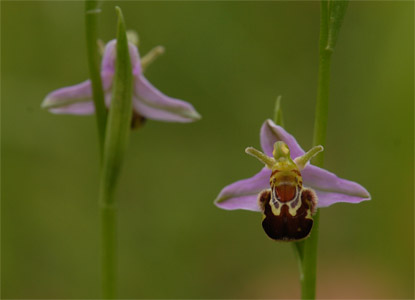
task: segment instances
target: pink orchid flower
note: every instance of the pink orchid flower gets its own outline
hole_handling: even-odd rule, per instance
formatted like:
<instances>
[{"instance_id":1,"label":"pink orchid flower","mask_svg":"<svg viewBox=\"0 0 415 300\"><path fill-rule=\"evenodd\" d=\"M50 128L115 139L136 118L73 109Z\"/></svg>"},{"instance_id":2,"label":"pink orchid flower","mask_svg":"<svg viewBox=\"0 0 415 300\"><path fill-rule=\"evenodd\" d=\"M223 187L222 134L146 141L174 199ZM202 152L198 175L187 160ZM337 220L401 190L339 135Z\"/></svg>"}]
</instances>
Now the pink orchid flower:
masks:
<instances>
[{"instance_id":1,"label":"pink orchid flower","mask_svg":"<svg viewBox=\"0 0 415 300\"><path fill-rule=\"evenodd\" d=\"M316 192L318 199L317 207L326 207L338 202L357 203L371 199L369 192L362 186L355 182L340 178L334 174L324 169L308 164L301 172L304 186L312 189ZM259 173L250 178L238 181L229 185L222 189L215 201L215 204L222 209L231 210L241 209L255 211L261 211L258 201L258 194L265 189L269 188L269 182L271 174L271 170L265 166ZM266 120L261 129L260 136L261 146L265 154L272 157L274 144L278 141L283 141L288 147L293 160L305 154L305 152L300 146L294 137L286 131L280 126L276 125L272 120Z\"/></svg>"},{"instance_id":2,"label":"pink orchid flower","mask_svg":"<svg viewBox=\"0 0 415 300\"><path fill-rule=\"evenodd\" d=\"M169 122L192 122L200 119L200 116L191 104L181 100L172 98L165 95L156 88L144 77L138 50L134 44L130 42L129 49L133 74L133 108L134 118L143 118ZM91 80L88 80L76 85L58 89L48 94L42 103L42 107L53 113L58 114L89 115L94 114L95 107L92 98ZM108 108L110 103L115 70L116 50L116 39L108 42L105 48L101 66L101 74L106 104Z\"/></svg>"},{"instance_id":3,"label":"pink orchid flower","mask_svg":"<svg viewBox=\"0 0 415 300\"><path fill-rule=\"evenodd\" d=\"M306 153L299 145L293 136L288 133L281 127L274 124L271 120L267 120L262 126L260 136L263 153L251 147L246 148L246 153L256 158L267 166L251 178L238 181L222 189L214 203L219 207L228 210L242 209L263 212L262 226L269 238L279 241L298 241L308 237L313 227L313 220L312 216L315 212L317 207L326 207L338 202L357 203L366 200L370 200L370 195L366 189L357 183L343 179L324 169L309 164L310 159L323 150L323 146L316 146Z\"/></svg>"}]
</instances>

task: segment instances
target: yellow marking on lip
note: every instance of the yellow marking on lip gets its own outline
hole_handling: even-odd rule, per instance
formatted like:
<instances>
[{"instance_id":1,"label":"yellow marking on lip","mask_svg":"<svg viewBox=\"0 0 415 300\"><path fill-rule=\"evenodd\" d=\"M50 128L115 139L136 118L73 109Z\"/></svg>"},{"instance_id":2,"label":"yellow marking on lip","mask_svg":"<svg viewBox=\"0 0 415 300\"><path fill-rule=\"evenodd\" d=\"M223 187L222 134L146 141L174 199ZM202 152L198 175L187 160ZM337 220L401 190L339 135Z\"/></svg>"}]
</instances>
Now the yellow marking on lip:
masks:
<instances>
[{"instance_id":1,"label":"yellow marking on lip","mask_svg":"<svg viewBox=\"0 0 415 300\"><path fill-rule=\"evenodd\" d=\"M305 218L308 219L309 219L313 220L311 214L311 209L307 209L307 214Z\"/></svg>"},{"instance_id":2,"label":"yellow marking on lip","mask_svg":"<svg viewBox=\"0 0 415 300\"><path fill-rule=\"evenodd\" d=\"M299 208L301 207L302 203L301 199L300 199L297 198L300 197L301 192L299 194L297 190L297 194L295 198L294 196L294 199L288 203L287 204L289 208L289 214L290 212L291 216L295 216L296 215ZM293 209L290 204L294 201L296 200L297 199L298 199L298 200L298 202L297 204Z\"/></svg>"},{"instance_id":3,"label":"yellow marking on lip","mask_svg":"<svg viewBox=\"0 0 415 300\"><path fill-rule=\"evenodd\" d=\"M282 204L278 209L273 205L275 204L271 203L270 204L272 212L275 216L279 216L281 213Z\"/></svg>"},{"instance_id":4,"label":"yellow marking on lip","mask_svg":"<svg viewBox=\"0 0 415 300\"><path fill-rule=\"evenodd\" d=\"M280 208L276 208L275 205L272 200L273 200L273 196L275 197L275 193L276 192L272 191L272 195L273 195L271 198L269 202L269 204L271 208L272 213L276 216L279 216L281 213L282 203L280 202L276 199L277 203L278 201L279 207Z\"/></svg>"}]
</instances>

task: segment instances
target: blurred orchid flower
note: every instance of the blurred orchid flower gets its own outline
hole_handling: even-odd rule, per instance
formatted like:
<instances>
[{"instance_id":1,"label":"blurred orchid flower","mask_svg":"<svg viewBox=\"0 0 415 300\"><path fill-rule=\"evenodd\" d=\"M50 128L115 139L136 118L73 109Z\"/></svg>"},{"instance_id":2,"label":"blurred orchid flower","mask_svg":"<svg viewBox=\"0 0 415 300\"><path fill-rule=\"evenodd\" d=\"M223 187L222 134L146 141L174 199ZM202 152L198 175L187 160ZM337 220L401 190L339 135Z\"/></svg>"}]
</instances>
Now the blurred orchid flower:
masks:
<instances>
[{"instance_id":1,"label":"blurred orchid flower","mask_svg":"<svg viewBox=\"0 0 415 300\"><path fill-rule=\"evenodd\" d=\"M271 120L266 120L263 125L260 133L261 147L268 158L272 160L274 145L279 141L284 142L288 148L292 161L296 163L301 174L304 187L314 190L318 199L315 207L326 207L338 202L357 203L371 199L369 192L363 187L355 182L340 178L328 171L307 163L309 159L301 161L301 159L307 155L297 142L295 138ZM265 167L258 173L250 178L238 181L229 185L222 189L215 201L217 207L227 210L233 210L240 209L264 212L261 196L265 190L270 188L270 180L272 172L270 167ZM246 153L251 154L253 148L248 148ZM258 150L253 149L257 152L261 154Z\"/></svg>"},{"instance_id":2,"label":"blurred orchid flower","mask_svg":"<svg viewBox=\"0 0 415 300\"><path fill-rule=\"evenodd\" d=\"M171 122L192 122L200 119L200 116L190 103L177 99L172 98L165 95L156 88L144 77L138 49L134 44L130 42L129 49L133 74L133 121L147 118L160 121ZM91 81L87 80L77 85L61 88L52 92L47 95L42 104L42 108L48 109L51 113L62 114L88 115L93 114L95 110L92 95ZM116 47L116 40L109 41L105 47L101 67L101 74L105 96L106 106L109 107L112 92L113 78L115 73Z\"/></svg>"}]
</instances>

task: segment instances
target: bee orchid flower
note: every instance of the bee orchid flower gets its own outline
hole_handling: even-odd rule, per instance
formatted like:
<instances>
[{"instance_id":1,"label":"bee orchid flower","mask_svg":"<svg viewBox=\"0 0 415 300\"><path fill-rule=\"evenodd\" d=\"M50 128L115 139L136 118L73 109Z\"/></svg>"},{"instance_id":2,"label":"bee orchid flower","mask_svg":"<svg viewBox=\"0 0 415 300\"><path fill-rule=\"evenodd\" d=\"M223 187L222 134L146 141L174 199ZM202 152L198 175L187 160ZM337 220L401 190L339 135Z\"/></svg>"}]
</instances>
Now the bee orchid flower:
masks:
<instances>
[{"instance_id":1,"label":"bee orchid flower","mask_svg":"<svg viewBox=\"0 0 415 300\"><path fill-rule=\"evenodd\" d=\"M168 122L191 122L200 119L200 116L190 103L177 99L172 98L165 95L156 88L144 77L138 49L133 43L129 42L129 50L133 74L133 121L142 118ZM93 114L95 110L92 95L91 81L87 80L77 85L61 88L52 92L47 95L42 104L42 108L48 109L51 113L60 114L88 115ZM109 41L105 48L101 65L101 74L105 96L106 107L109 107L110 102L115 71L116 55L116 40Z\"/></svg>"},{"instance_id":2,"label":"bee orchid flower","mask_svg":"<svg viewBox=\"0 0 415 300\"><path fill-rule=\"evenodd\" d=\"M310 232L313 224L312 215L317 207L326 207L339 202L358 203L372 198L366 189L357 183L341 178L326 170L309 164L309 160L324 148L320 146L315 147L306 153L300 146L294 137L271 120L266 120L261 129L260 137L263 153L251 147L247 148L246 152L261 161L265 166L260 172L250 178L238 181L229 185L222 189L215 201L217 207L227 210L240 209L263 212L263 227L268 236L275 240L291 241L306 238Z\"/></svg>"}]
</instances>

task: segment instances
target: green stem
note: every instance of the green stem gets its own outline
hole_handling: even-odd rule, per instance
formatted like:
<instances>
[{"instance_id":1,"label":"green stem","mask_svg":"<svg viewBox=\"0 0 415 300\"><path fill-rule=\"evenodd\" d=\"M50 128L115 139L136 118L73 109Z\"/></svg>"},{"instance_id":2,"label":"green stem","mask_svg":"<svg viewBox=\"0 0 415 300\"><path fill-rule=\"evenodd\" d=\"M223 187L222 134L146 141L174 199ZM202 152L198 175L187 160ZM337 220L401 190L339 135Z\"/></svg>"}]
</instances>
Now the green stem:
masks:
<instances>
[{"instance_id":1,"label":"green stem","mask_svg":"<svg viewBox=\"0 0 415 300\"><path fill-rule=\"evenodd\" d=\"M98 133L101 157L103 152L105 136L107 113L105 104L103 88L100 73L100 62L101 60L98 47L97 22L97 18L99 11L99 1L95 0L85 0L85 15L86 37L87 54L89 71L92 87L92 91L95 108Z\"/></svg>"},{"instance_id":2,"label":"green stem","mask_svg":"<svg viewBox=\"0 0 415 300\"><path fill-rule=\"evenodd\" d=\"M104 299L116 299L116 285L117 263L116 247L117 243L117 238L116 221L117 223L116 206L105 204L109 201L101 202L101 220L102 228L101 226L102 248L101 256L102 276L102 295Z\"/></svg>"},{"instance_id":3,"label":"green stem","mask_svg":"<svg viewBox=\"0 0 415 300\"><path fill-rule=\"evenodd\" d=\"M332 49L327 49L328 34L329 11L328 0L322 0L321 3L320 39L319 44L319 65L318 82L317 99L315 115L314 135L313 146L321 145L324 146L326 139L328 112L330 70ZM319 227L319 211L314 217L314 222L313 229L309 238L305 240L298 248L302 249L303 257L301 264L302 268L302 276L301 280L302 294L302 299L315 299L316 291L316 278L317 256L317 251ZM324 153L320 153L314 161L315 165L322 167L324 159Z\"/></svg>"},{"instance_id":4,"label":"green stem","mask_svg":"<svg viewBox=\"0 0 415 300\"><path fill-rule=\"evenodd\" d=\"M301 266L302 270L300 279L301 283L301 299L315 299L316 289L316 282L317 252L318 240L319 226L319 211L318 211L313 217L314 222L313 229L309 238L303 242L302 252L303 254L303 258L301 262Z\"/></svg>"},{"instance_id":5,"label":"green stem","mask_svg":"<svg viewBox=\"0 0 415 300\"><path fill-rule=\"evenodd\" d=\"M321 21L320 32L319 55L319 64L318 83L317 98L315 114L314 135L313 146L321 145L324 147L326 141L327 125L328 114L329 92L330 70L332 50L327 48L328 30L328 10L328 5L327 0L323 0L321 3ZM321 153L314 161L315 165L323 166L324 153Z\"/></svg>"}]
</instances>

